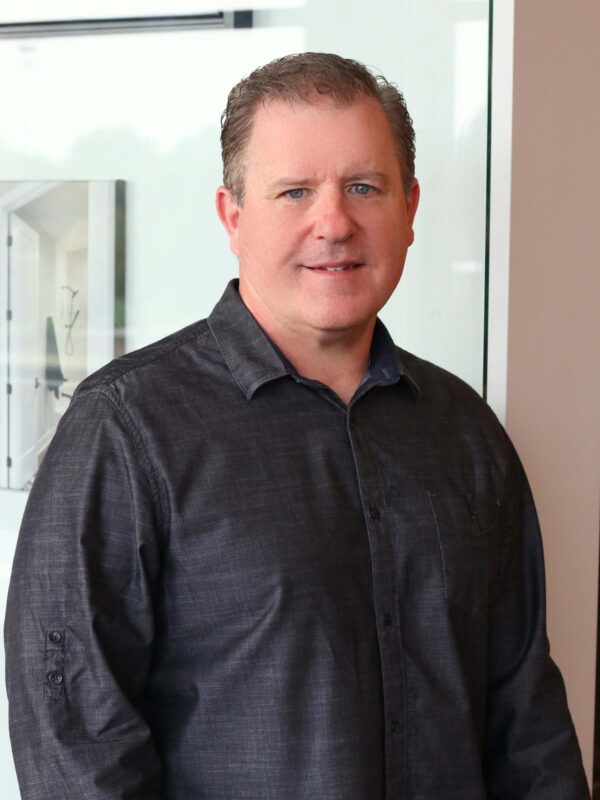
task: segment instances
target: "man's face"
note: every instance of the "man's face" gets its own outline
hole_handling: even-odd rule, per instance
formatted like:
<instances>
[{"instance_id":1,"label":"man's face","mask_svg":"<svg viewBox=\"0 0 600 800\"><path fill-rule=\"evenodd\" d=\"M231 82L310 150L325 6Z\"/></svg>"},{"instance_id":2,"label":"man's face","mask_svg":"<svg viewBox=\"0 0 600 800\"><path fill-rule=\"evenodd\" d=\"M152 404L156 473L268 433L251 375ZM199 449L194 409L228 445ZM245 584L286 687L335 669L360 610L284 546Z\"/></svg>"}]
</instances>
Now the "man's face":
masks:
<instances>
[{"instance_id":1,"label":"man's face","mask_svg":"<svg viewBox=\"0 0 600 800\"><path fill-rule=\"evenodd\" d=\"M408 197L404 190L400 166L390 125L380 105L373 98L364 98L349 106L337 107L327 100L291 105L276 100L258 107L244 161L247 165L243 206L239 206L229 191L222 187L216 192L219 215L228 232L232 251L239 257L241 297L262 326L279 344L289 336L326 336L367 332L401 278L407 250L414 239L412 225L418 201L419 186L415 180Z\"/></svg>"}]
</instances>

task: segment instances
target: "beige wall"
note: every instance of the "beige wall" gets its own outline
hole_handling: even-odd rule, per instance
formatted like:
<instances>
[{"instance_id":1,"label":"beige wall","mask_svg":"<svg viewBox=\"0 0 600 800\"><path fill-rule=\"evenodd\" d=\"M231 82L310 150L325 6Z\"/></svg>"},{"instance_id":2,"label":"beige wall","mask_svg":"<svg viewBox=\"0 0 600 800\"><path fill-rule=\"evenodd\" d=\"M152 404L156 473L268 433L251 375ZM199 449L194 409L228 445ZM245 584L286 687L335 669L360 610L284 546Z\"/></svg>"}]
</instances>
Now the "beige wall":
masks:
<instances>
[{"instance_id":1,"label":"beige wall","mask_svg":"<svg viewBox=\"0 0 600 800\"><path fill-rule=\"evenodd\" d=\"M592 771L597 615L600 487L600 4L597 0L515 0L511 224L507 397L506 424L528 471L542 524L547 566L549 632L553 656L563 671L589 777Z\"/></svg>"}]
</instances>

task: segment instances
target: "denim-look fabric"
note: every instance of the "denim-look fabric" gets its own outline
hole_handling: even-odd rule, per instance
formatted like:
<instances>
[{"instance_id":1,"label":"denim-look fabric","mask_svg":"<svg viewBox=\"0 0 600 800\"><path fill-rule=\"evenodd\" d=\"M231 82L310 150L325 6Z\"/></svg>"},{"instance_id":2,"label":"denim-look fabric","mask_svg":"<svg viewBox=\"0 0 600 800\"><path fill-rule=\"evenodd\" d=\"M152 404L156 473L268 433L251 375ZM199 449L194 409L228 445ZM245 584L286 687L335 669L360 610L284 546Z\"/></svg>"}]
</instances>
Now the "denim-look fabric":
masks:
<instances>
[{"instance_id":1,"label":"denim-look fabric","mask_svg":"<svg viewBox=\"0 0 600 800\"><path fill-rule=\"evenodd\" d=\"M327 387L301 378L270 344L231 285L209 319L110 364L83 383L62 422L33 487L16 553L5 628L12 741L23 798L30 800L405 800L580 800L589 797L560 675L549 656L546 636L542 552L534 508L523 472L502 428L475 392L446 372L395 348L378 322L368 376L347 408Z\"/></svg>"}]
</instances>

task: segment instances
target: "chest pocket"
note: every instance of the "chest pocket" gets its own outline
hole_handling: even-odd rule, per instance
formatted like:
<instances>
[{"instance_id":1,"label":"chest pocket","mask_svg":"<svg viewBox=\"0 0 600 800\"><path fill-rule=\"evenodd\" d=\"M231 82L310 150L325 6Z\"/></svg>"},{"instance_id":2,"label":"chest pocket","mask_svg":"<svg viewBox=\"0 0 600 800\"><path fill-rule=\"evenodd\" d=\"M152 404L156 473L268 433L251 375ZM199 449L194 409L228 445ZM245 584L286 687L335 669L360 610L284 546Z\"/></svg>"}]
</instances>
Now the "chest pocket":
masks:
<instances>
[{"instance_id":1,"label":"chest pocket","mask_svg":"<svg viewBox=\"0 0 600 800\"><path fill-rule=\"evenodd\" d=\"M447 601L475 615L485 614L495 588L499 570L500 510L498 505L483 505L466 496L429 492L428 497L437 532L442 563L444 590Z\"/></svg>"}]
</instances>

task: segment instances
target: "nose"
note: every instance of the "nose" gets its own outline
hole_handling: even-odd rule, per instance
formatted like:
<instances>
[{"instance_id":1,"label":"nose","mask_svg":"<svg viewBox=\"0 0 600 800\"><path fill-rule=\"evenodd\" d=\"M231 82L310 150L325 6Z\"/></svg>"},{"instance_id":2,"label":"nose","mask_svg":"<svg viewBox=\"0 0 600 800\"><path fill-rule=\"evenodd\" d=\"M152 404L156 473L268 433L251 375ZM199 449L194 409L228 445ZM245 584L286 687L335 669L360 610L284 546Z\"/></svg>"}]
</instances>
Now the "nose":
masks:
<instances>
[{"instance_id":1,"label":"nose","mask_svg":"<svg viewBox=\"0 0 600 800\"><path fill-rule=\"evenodd\" d=\"M315 205L313 210L315 214L314 223L314 233L316 238L334 242L344 242L353 236L357 229L356 223L353 216L350 199L339 190L325 193Z\"/></svg>"}]
</instances>

